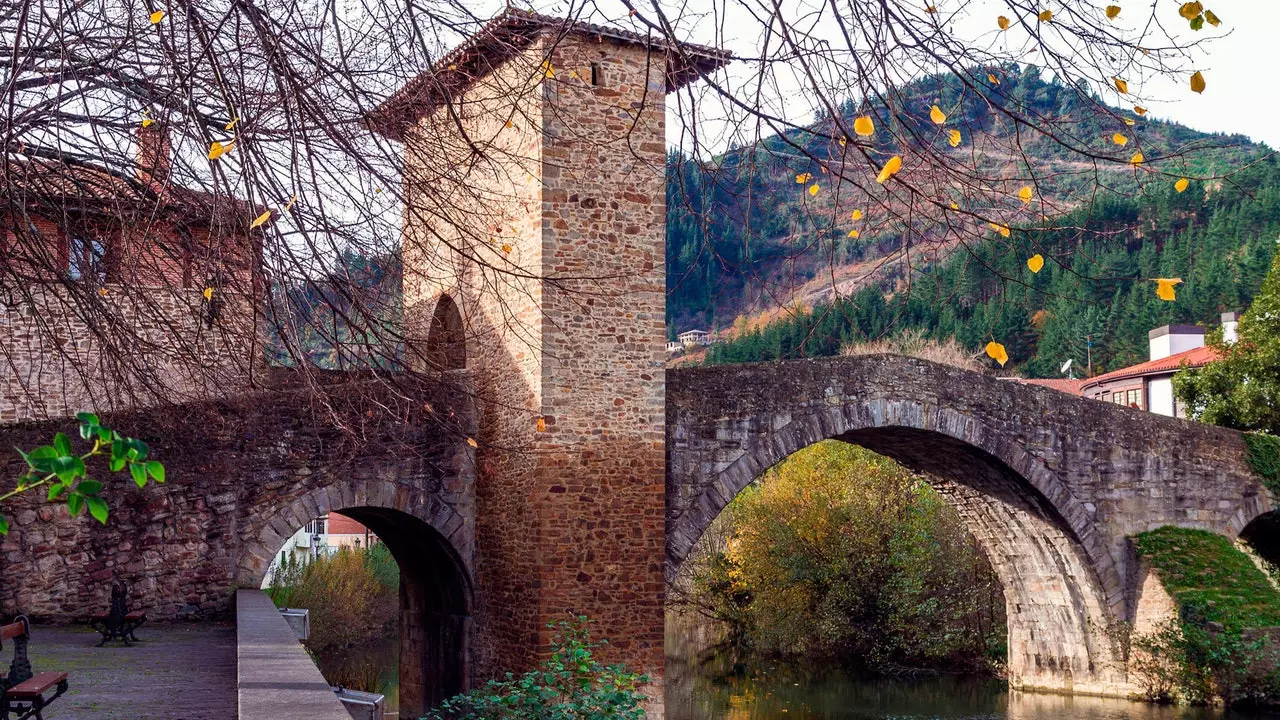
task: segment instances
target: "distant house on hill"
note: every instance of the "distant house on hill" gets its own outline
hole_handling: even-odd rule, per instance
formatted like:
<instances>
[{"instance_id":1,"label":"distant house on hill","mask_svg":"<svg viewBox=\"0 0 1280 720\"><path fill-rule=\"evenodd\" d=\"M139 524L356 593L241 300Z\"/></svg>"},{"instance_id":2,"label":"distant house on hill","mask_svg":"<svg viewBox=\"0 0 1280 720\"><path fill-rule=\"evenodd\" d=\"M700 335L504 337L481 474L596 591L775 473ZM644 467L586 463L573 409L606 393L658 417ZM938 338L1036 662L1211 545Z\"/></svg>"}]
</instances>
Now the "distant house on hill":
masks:
<instances>
[{"instance_id":1,"label":"distant house on hill","mask_svg":"<svg viewBox=\"0 0 1280 720\"><path fill-rule=\"evenodd\" d=\"M707 331L698 329L681 332L677 337L677 341L684 346L703 346L710 345L714 339L713 334Z\"/></svg>"}]
</instances>

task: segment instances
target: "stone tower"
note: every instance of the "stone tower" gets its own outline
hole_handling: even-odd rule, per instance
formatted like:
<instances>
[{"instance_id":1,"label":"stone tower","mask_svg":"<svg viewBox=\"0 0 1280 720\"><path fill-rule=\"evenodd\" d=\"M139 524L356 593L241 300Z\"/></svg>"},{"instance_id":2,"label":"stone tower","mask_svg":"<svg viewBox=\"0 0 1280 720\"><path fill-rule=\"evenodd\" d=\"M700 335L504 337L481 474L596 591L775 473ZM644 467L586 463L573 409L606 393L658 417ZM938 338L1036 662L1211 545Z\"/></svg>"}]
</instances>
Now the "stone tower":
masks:
<instances>
[{"instance_id":1,"label":"stone tower","mask_svg":"<svg viewBox=\"0 0 1280 720\"><path fill-rule=\"evenodd\" d=\"M404 292L409 360L420 368L467 370L482 410L478 448L474 655L477 681L498 670L530 665L549 639L548 622L586 614L610 640L608 656L661 678L664 592L665 94L724 63L726 55L706 48L668 44L629 32L508 10L390 99L372 119L373 127L405 144Z\"/></svg>"}]
</instances>

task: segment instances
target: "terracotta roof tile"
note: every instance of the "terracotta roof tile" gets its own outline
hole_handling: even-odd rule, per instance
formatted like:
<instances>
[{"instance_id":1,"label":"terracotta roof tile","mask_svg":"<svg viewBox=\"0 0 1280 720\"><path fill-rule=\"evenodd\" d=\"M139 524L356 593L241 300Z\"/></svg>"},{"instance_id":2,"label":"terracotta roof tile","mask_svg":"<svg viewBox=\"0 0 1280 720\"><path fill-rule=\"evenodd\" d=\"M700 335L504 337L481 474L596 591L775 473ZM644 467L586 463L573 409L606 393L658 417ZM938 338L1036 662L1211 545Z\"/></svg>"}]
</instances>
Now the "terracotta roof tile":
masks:
<instances>
[{"instance_id":1,"label":"terracotta roof tile","mask_svg":"<svg viewBox=\"0 0 1280 720\"><path fill-rule=\"evenodd\" d=\"M1115 380L1158 374L1174 373L1184 365L1191 367L1200 367L1220 358L1220 354L1213 347L1203 346L1163 358L1134 365L1091 378L1086 382L1086 387L1092 387Z\"/></svg>"},{"instance_id":2,"label":"terracotta roof tile","mask_svg":"<svg viewBox=\"0 0 1280 720\"><path fill-rule=\"evenodd\" d=\"M1051 378L1010 378L1010 380L1023 384L1046 387L1070 394L1080 396L1083 385L1089 381L1085 379Z\"/></svg>"}]
</instances>

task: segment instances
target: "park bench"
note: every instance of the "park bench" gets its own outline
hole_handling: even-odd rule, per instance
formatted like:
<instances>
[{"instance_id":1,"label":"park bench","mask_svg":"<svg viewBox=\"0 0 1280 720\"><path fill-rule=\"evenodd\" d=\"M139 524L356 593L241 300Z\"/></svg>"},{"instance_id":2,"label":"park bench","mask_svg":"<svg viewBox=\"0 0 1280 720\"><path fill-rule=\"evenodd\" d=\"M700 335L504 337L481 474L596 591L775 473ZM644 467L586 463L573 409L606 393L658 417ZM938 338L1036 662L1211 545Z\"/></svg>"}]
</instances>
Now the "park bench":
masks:
<instances>
[{"instance_id":1,"label":"park bench","mask_svg":"<svg viewBox=\"0 0 1280 720\"><path fill-rule=\"evenodd\" d=\"M28 656L28 644L30 636L29 622L25 616L19 616L12 624L0 626L0 649L4 642L12 640L14 645L14 654L7 675L0 676L0 720L26 720L33 717L39 720L43 720L42 710L68 689L67 672L42 672L34 675ZM55 692L46 698L45 694L55 688Z\"/></svg>"},{"instance_id":2,"label":"park bench","mask_svg":"<svg viewBox=\"0 0 1280 720\"><path fill-rule=\"evenodd\" d=\"M101 647L109 640L116 638L123 640L126 646L131 645L131 640L138 641L134 631L148 619L145 612L128 610L128 591L124 584L117 581L112 584L110 608L109 612L96 614L90 617L89 625L103 636L97 647Z\"/></svg>"}]
</instances>

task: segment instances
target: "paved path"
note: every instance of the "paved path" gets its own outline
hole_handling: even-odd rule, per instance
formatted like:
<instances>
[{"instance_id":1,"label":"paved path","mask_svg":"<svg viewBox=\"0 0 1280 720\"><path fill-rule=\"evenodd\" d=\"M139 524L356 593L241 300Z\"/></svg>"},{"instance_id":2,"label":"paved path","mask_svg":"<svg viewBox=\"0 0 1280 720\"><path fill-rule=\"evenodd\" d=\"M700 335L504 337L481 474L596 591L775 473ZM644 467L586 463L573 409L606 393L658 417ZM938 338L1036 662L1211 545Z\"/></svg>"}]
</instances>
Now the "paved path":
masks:
<instances>
[{"instance_id":1,"label":"paved path","mask_svg":"<svg viewBox=\"0 0 1280 720\"><path fill-rule=\"evenodd\" d=\"M235 720L237 715L236 627L228 624L194 624L144 625L137 633L141 641L128 648L116 640L101 649L94 647L100 636L86 628L33 626L30 654L35 671L56 670L69 672L70 689L44 712L45 720ZM6 667L12 657L6 645L0 664Z\"/></svg>"}]
</instances>

